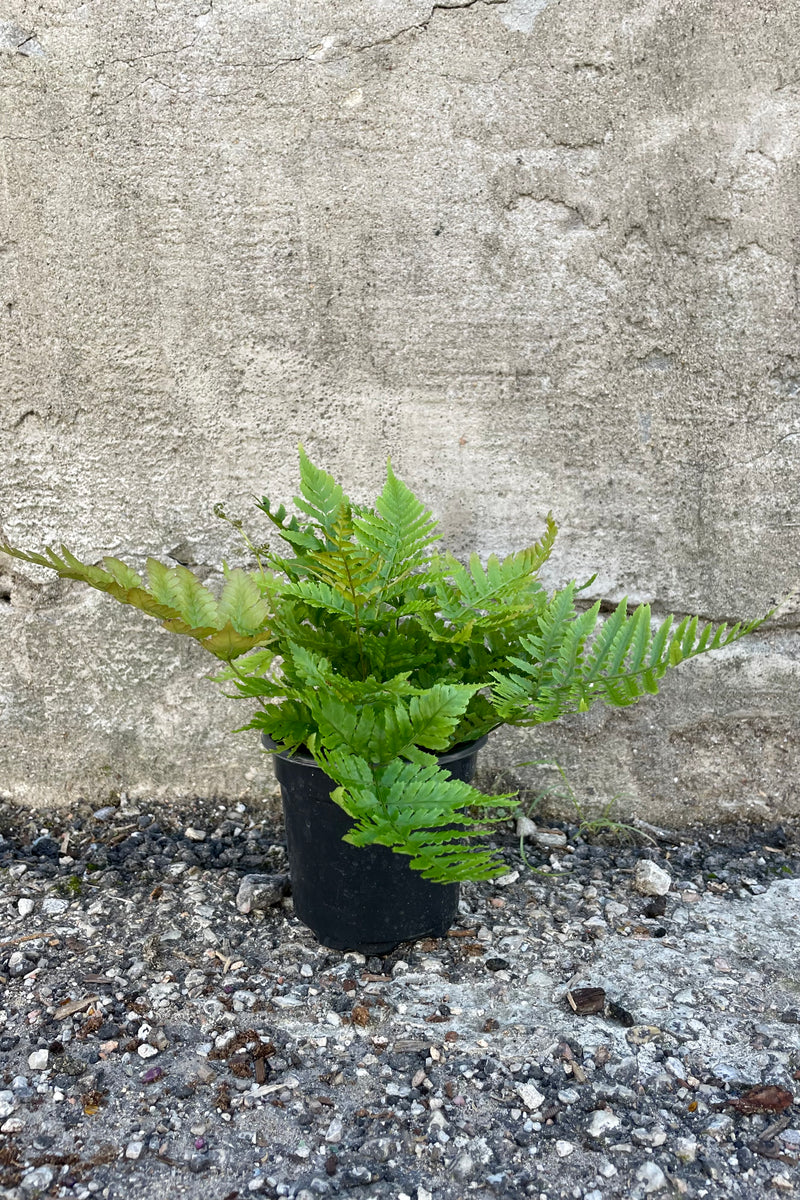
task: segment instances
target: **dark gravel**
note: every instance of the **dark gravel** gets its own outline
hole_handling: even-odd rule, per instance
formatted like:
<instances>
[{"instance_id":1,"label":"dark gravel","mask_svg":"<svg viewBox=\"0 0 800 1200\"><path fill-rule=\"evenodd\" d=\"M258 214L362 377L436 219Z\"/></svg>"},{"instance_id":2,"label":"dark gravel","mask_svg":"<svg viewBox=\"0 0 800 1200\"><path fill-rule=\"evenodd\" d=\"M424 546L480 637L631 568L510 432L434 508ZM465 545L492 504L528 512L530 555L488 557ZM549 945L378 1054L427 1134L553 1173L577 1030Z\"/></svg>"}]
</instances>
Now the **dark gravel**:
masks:
<instances>
[{"instance_id":1,"label":"dark gravel","mask_svg":"<svg viewBox=\"0 0 800 1200\"><path fill-rule=\"evenodd\" d=\"M0 1196L199 1198L357 1196L363 1200L517 1196L595 1200L652 1195L757 1197L794 1194L800 1151L800 933L800 843L796 826L655 834L655 842L591 844L565 823L528 831L526 847L527 867L511 834L502 847L509 873L492 884L465 886L458 922L448 938L403 945L383 959L326 950L293 917L281 826L257 809L198 801L185 812L123 799L105 807L42 815L0 804L0 903L4 917L0 954Z\"/></svg>"}]
</instances>

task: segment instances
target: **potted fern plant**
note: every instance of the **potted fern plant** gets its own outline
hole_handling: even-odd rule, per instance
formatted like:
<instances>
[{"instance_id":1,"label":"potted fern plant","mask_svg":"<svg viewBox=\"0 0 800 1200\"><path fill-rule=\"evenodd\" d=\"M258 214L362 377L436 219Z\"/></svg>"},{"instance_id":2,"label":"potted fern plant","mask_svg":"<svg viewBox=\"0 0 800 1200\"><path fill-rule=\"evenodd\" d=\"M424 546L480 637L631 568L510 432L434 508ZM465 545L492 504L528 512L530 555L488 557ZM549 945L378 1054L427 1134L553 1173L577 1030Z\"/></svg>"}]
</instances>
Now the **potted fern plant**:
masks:
<instances>
[{"instance_id":1,"label":"potted fern plant","mask_svg":"<svg viewBox=\"0 0 800 1200\"><path fill-rule=\"evenodd\" d=\"M624 600L601 622L599 601L581 610L575 581L548 595L538 576L553 547L557 527L549 514L542 540L501 560L492 555L484 566L473 553L467 565L437 548L436 520L387 464L386 483L372 508L352 503L331 476L313 464L300 448L300 487L293 514L263 498L257 505L277 532L279 550L247 540L255 565L248 571L224 567L224 583L218 596L184 566L168 567L151 557L144 577L115 557L89 566L64 548L31 554L3 544L2 552L88 584L159 619L168 631L192 637L224 665L215 679L255 708L244 729L257 730L274 758L284 804L295 911L325 945L379 954L412 937L444 934L457 911L459 882L492 878L504 869L486 839L516 804L512 795L486 795L470 784L477 752L492 730L504 724L532 727L601 702L623 707L657 691L664 672L687 659L729 645L756 628L767 617L731 627L669 617L653 630L647 604L629 613Z\"/></svg>"}]
</instances>

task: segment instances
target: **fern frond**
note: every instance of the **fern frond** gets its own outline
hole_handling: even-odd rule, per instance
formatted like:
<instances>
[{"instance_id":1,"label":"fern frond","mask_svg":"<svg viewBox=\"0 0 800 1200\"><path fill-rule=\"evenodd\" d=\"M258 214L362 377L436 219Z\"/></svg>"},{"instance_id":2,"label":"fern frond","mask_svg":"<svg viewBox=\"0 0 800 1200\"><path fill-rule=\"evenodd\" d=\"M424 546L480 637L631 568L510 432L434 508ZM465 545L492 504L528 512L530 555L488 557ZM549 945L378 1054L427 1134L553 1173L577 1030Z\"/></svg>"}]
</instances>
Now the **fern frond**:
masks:
<instances>
[{"instance_id":1,"label":"fern frond","mask_svg":"<svg viewBox=\"0 0 800 1200\"><path fill-rule=\"evenodd\" d=\"M414 744L428 749L444 751L452 744L451 738L477 689L476 686L438 684L411 699L409 705Z\"/></svg>"},{"instance_id":2,"label":"fern frond","mask_svg":"<svg viewBox=\"0 0 800 1200\"><path fill-rule=\"evenodd\" d=\"M311 463L301 445L299 451L301 486L301 497L295 497L295 505L308 515L320 527L327 537L332 537L334 524L342 509L348 502L343 490L329 474Z\"/></svg>"},{"instance_id":3,"label":"fern frond","mask_svg":"<svg viewBox=\"0 0 800 1200\"><path fill-rule=\"evenodd\" d=\"M467 709L453 731L451 738L451 746L455 746L476 741L500 726L502 723L488 697L481 693L477 693L472 699Z\"/></svg>"},{"instance_id":4,"label":"fern frond","mask_svg":"<svg viewBox=\"0 0 800 1200\"><path fill-rule=\"evenodd\" d=\"M355 611L352 602L322 581L313 579L303 579L283 587L282 594L284 599L293 597L303 602L312 608L320 609L333 614L340 615L353 619Z\"/></svg>"},{"instance_id":5,"label":"fern frond","mask_svg":"<svg viewBox=\"0 0 800 1200\"><path fill-rule=\"evenodd\" d=\"M410 696L386 689L375 687L370 696L362 696L357 703L352 695L347 696L348 684L340 680L329 678L327 690L316 694L310 706L319 723L321 744L329 751L354 753L372 763L387 764L417 747L442 751L452 745L452 736L476 690L471 686L439 684Z\"/></svg>"},{"instance_id":6,"label":"fern frond","mask_svg":"<svg viewBox=\"0 0 800 1200\"><path fill-rule=\"evenodd\" d=\"M312 532L310 526L301 526L295 515L289 516L285 507L282 503L274 511L268 497L263 496L260 501L256 501L255 506L266 515L277 529L281 539L303 554L324 549L324 542ZM271 556L277 565L291 575L301 560L280 559L276 556Z\"/></svg>"},{"instance_id":7,"label":"fern frond","mask_svg":"<svg viewBox=\"0 0 800 1200\"><path fill-rule=\"evenodd\" d=\"M475 619L471 618L460 626L452 622L448 623L440 616L425 612L419 615L418 623L432 643L449 643L454 646L466 644L471 640L475 626Z\"/></svg>"},{"instance_id":8,"label":"fern frond","mask_svg":"<svg viewBox=\"0 0 800 1200\"><path fill-rule=\"evenodd\" d=\"M287 648L290 653L293 671L305 685L315 688L321 687L326 689L334 674L333 667L328 659L308 647L295 642L289 642Z\"/></svg>"},{"instance_id":9,"label":"fern frond","mask_svg":"<svg viewBox=\"0 0 800 1200\"><path fill-rule=\"evenodd\" d=\"M62 546L60 555L48 547L43 555L23 552L8 546L0 546L0 551L23 561L48 567L61 577L83 582L95 589L107 593L120 602L137 608L149 615L162 619L178 618L179 614L173 605L162 603L142 586L127 586L119 582L115 576L121 574L116 568L113 573L100 567L83 563ZM141 581L131 570L129 578Z\"/></svg>"},{"instance_id":10,"label":"fern frond","mask_svg":"<svg viewBox=\"0 0 800 1200\"><path fill-rule=\"evenodd\" d=\"M287 690L286 685L264 676L237 677L235 673L230 673L218 673L212 677L215 683L231 683L237 688L235 692L224 693L232 698L248 697L253 698L287 699Z\"/></svg>"},{"instance_id":11,"label":"fern frond","mask_svg":"<svg viewBox=\"0 0 800 1200\"><path fill-rule=\"evenodd\" d=\"M399 629L391 624L379 633L372 633L369 627L363 636L362 645L363 651L371 672L383 677L390 677L403 670L412 671L436 660L436 654L429 641L414 623L405 621Z\"/></svg>"},{"instance_id":12,"label":"fern frond","mask_svg":"<svg viewBox=\"0 0 800 1200\"><path fill-rule=\"evenodd\" d=\"M502 562L494 555L490 555L485 569L476 553L470 556L468 569L450 554L443 557L445 581L437 589L443 615L449 619L463 621L464 609L483 613L499 602L514 604L516 598L522 611L529 606L532 593L542 590L535 574L549 556L557 533L557 528L550 512L546 519L546 532L541 541L531 547L507 556Z\"/></svg>"},{"instance_id":13,"label":"fern frond","mask_svg":"<svg viewBox=\"0 0 800 1200\"><path fill-rule=\"evenodd\" d=\"M426 560L430 546L438 539L436 520L408 487L396 477L389 461L385 486L377 500L374 511L361 510L353 522L360 544L372 552L374 561L380 564L378 574L381 595L389 594L418 567Z\"/></svg>"},{"instance_id":14,"label":"fern frond","mask_svg":"<svg viewBox=\"0 0 800 1200\"><path fill-rule=\"evenodd\" d=\"M537 632L519 638L520 654L509 656L508 663L517 670L490 671L493 680L492 703L502 721L514 721L514 714L534 717L527 709L540 701L539 712L553 713L550 685L560 661L562 673L566 664L562 652L577 615L574 606L575 585L571 583L556 593L536 620Z\"/></svg>"},{"instance_id":15,"label":"fern frond","mask_svg":"<svg viewBox=\"0 0 800 1200\"><path fill-rule=\"evenodd\" d=\"M227 619L236 631L243 635L252 635L261 630L268 618L269 610L253 577L239 568L232 570L226 570L226 580L218 605L219 616L223 620Z\"/></svg>"},{"instance_id":16,"label":"fern frond","mask_svg":"<svg viewBox=\"0 0 800 1200\"><path fill-rule=\"evenodd\" d=\"M267 735L281 749L291 753L303 746L310 748L316 732L316 725L307 706L295 699L288 699L278 704L268 704L263 708L256 711L248 724L240 729L255 729Z\"/></svg>"},{"instance_id":17,"label":"fern frond","mask_svg":"<svg viewBox=\"0 0 800 1200\"><path fill-rule=\"evenodd\" d=\"M329 542L326 548L307 556L306 563L311 572L352 604L354 612L364 608L379 588L373 587L380 575L380 559L354 542L355 530L350 510L343 506L333 522L329 536Z\"/></svg>"},{"instance_id":18,"label":"fern frond","mask_svg":"<svg viewBox=\"0 0 800 1200\"><path fill-rule=\"evenodd\" d=\"M566 623L556 662L549 673L550 679L555 688L569 687L577 676L582 674L584 662L584 650L587 639L594 629L599 615L600 605L599 600L593 607Z\"/></svg>"},{"instance_id":19,"label":"fern frond","mask_svg":"<svg viewBox=\"0 0 800 1200\"><path fill-rule=\"evenodd\" d=\"M187 568L180 566L170 568L152 558L147 561L148 590L139 575L118 558L105 557L103 568L83 563L63 545L60 555L48 547L43 555L30 555L13 550L14 557L49 567L63 577L86 583L95 589L108 593L121 603L132 606L160 620L166 630L195 638L209 653L222 660L229 661L270 640L272 635L263 631L256 632L258 624L248 629L227 619L227 611L218 607L215 597ZM244 587L238 582L239 595L244 595ZM256 600L263 605L256 589Z\"/></svg>"},{"instance_id":20,"label":"fern frond","mask_svg":"<svg viewBox=\"0 0 800 1200\"><path fill-rule=\"evenodd\" d=\"M451 778L431 760L424 764L396 761L384 767L373 768L363 759L357 762L352 755L328 754L321 759L322 766L340 786L332 793L332 798L355 822L345 840L357 846L380 844L412 858L411 865L426 878L438 883L491 878L504 870L502 863L490 851L470 846L469 839L485 836L497 821L505 819L517 802L511 795L487 797L466 783ZM494 809L494 816L481 819L471 817L467 809Z\"/></svg>"},{"instance_id":21,"label":"fern frond","mask_svg":"<svg viewBox=\"0 0 800 1200\"><path fill-rule=\"evenodd\" d=\"M624 599L598 632L588 651L583 651L597 619L599 604L580 616L566 614L563 602L559 619L547 615L544 634L521 640L530 657L526 660L516 655L508 661L517 671L494 672L493 702L499 716L514 723L537 724L553 720L569 712L584 711L598 699L619 708L633 704L645 694L657 694L659 683L667 670L703 653L730 645L758 628L767 617L728 629L728 624L700 626L697 617L685 617L672 633L673 616L666 617L654 635L651 630L649 605L640 605L629 617ZM561 641L555 665L551 661L556 642Z\"/></svg>"}]
</instances>

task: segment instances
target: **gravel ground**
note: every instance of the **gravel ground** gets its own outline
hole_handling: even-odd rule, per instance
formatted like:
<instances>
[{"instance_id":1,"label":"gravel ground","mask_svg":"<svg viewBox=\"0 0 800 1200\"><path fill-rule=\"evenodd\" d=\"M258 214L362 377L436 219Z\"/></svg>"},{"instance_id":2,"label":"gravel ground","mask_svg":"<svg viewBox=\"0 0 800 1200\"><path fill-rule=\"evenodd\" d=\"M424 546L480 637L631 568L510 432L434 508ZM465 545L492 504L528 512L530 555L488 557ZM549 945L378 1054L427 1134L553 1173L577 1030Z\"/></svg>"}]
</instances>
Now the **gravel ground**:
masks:
<instances>
[{"instance_id":1,"label":"gravel ground","mask_svg":"<svg viewBox=\"0 0 800 1200\"><path fill-rule=\"evenodd\" d=\"M509 872L491 884L465 886L458 922L447 938L403 945L384 959L326 950L293 917L281 827L261 809L199 801L186 813L123 799L109 807L43 815L0 804L0 996L0 1195L15 1200L39 1196L227 1200L248 1195L413 1200L531 1196L585 1200L657 1196L761 1197L797 1193L800 1155L800 841L797 828L733 828L677 836L661 830L651 844L591 844L569 825L528 826L525 863L511 832L501 843Z\"/></svg>"}]
</instances>

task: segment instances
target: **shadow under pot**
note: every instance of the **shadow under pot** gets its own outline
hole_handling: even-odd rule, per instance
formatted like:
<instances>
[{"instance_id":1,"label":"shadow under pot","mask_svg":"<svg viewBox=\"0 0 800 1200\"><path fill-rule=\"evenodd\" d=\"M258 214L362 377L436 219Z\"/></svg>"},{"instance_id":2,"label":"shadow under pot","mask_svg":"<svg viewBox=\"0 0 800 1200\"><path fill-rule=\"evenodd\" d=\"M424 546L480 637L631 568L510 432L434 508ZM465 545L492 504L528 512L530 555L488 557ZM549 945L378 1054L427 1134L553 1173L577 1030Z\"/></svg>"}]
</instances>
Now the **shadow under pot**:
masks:
<instances>
[{"instance_id":1,"label":"shadow under pot","mask_svg":"<svg viewBox=\"0 0 800 1200\"><path fill-rule=\"evenodd\" d=\"M439 884L428 881L410 867L410 859L383 846L355 847L341 840L352 826L352 819L329 797L336 785L309 755L278 753L273 756L275 774L281 788L295 916L311 930L322 945L337 950L355 950L367 955L386 955L402 942L445 935L457 915L460 890L459 883ZM488 741L486 736L436 757L452 777L468 783L473 777L478 751ZM268 750L276 745L264 734L261 741Z\"/></svg>"}]
</instances>

